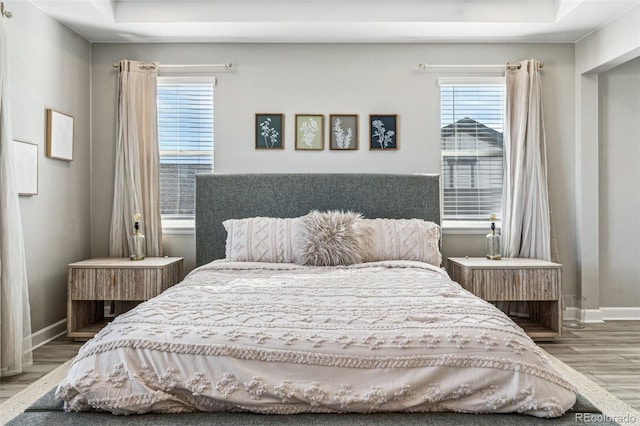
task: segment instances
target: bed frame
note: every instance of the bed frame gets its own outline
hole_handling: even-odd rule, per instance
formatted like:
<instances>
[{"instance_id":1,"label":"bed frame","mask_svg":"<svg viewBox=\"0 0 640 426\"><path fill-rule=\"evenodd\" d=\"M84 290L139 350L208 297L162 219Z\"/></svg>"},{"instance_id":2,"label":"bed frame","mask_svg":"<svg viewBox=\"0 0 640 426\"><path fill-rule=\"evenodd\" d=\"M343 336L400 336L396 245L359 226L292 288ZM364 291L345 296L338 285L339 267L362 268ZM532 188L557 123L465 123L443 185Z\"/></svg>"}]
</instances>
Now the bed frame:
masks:
<instances>
[{"instance_id":1,"label":"bed frame","mask_svg":"<svg viewBox=\"0 0 640 426\"><path fill-rule=\"evenodd\" d=\"M254 216L294 217L305 214L312 209L349 209L361 212L368 217L404 218L415 217L440 223L439 175L334 174L213 175L196 176L196 230L197 263L201 265L211 260L224 257L226 234L221 222L227 219ZM302 414L291 416L225 412L221 413L147 414L140 416L115 416L108 413L64 413L61 401L54 398L55 386L19 416L9 422L7 426L26 426L36 424L62 424L123 425L138 424L164 426L180 424L201 425L239 425L254 424L275 425L295 423L301 425L354 425L359 424L382 425L394 424L439 425L514 425L575 425L578 413L583 416L587 413L602 413L599 409L579 395L577 404L563 416L555 419L542 419L516 414L479 415L456 413L412 413L344 414ZM604 422L608 425L618 424L613 422Z\"/></svg>"},{"instance_id":2,"label":"bed frame","mask_svg":"<svg viewBox=\"0 0 640 426\"><path fill-rule=\"evenodd\" d=\"M222 224L224 220L259 216L274 217L295 217L304 215L313 209L324 210L350 210L361 213L367 218L419 218L440 224L440 176L432 174L218 174L196 175L196 265L200 266L213 260L225 257L226 232Z\"/></svg>"}]
</instances>

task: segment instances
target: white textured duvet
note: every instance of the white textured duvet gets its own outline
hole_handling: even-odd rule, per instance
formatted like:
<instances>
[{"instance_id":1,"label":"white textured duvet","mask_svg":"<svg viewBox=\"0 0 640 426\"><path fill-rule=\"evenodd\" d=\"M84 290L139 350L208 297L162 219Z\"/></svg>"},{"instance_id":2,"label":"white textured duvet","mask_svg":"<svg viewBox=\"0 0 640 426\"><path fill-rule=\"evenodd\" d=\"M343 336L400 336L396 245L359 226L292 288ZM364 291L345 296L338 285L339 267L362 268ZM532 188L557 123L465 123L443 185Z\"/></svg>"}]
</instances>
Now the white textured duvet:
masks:
<instances>
[{"instance_id":1,"label":"white textured duvet","mask_svg":"<svg viewBox=\"0 0 640 426\"><path fill-rule=\"evenodd\" d=\"M548 363L545 354L507 317L491 305L468 293L439 269L419 262L376 262L343 267L313 267L282 264L215 262L194 270L182 283L117 318L81 349L68 374L57 389L56 396L65 400L67 410L99 409L119 413L246 410L263 413L413 411L516 412L543 417L559 416L575 403L575 389Z\"/></svg>"}]
</instances>

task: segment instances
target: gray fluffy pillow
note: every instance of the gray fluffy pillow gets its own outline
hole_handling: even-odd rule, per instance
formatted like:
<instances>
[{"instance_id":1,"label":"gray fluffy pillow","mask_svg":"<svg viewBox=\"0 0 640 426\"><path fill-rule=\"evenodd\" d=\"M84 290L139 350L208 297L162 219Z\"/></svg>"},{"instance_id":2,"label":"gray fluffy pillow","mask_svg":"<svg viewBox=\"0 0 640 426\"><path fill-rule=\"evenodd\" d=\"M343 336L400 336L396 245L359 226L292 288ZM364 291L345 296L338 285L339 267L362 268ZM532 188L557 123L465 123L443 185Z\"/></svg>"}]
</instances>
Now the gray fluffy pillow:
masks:
<instances>
[{"instance_id":1,"label":"gray fluffy pillow","mask_svg":"<svg viewBox=\"0 0 640 426\"><path fill-rule=\"evenodd\" d=\"M301 219L301 240L299 246L301 251L298 263L305 265L328 266L362 263L361 250L363 231L360 221L363 215L352 212L332 211L322 212L313 210Z\"/></svg>"}]
</instances>

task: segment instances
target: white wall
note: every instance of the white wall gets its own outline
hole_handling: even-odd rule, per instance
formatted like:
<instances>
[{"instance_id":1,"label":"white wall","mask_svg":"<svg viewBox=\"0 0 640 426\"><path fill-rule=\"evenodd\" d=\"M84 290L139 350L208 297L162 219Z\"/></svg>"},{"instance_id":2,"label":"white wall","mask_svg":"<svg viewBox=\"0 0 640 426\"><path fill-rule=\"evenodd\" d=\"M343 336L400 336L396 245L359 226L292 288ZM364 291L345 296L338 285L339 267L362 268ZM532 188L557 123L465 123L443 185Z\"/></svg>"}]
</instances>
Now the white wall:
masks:
<instances>
[{"instance_id":1,"label":"white wall","mask_svg":"<svg viewBox=\"0 0 640 426\"><path fill-rule=\"evenodd\" d=\"M605 26L579 41L575 46L576 56L576 73L599 73L626 62L632 60L640 55L640 4Z\"/></svg>"},{"instance_id":2,"label":"white wall","mask_svg":"<svg viewBox=\"0 0 640 426\"><path fill-rule=\"evenodd\" d=\"M38 195L19 197L24 229L32 324L32 330L36 332L66 318L66 276L68 263L90 257L89 201L90 177L90 44L27 2L6 2L6 7L15 17L6 21L11 111L14 138L38 144ZM72 162L50 159L45 156L46 112L47 107L74 116L74 157ZM58 332L64 330L64 324L60 324Z\"/></svg>"},{"instance_id":3,"label":"white wall","mask_svg":"<svg viewBox=\"0 0 640 426\"><path fill-rule=\"evenodd\" d=\"M574 46L569 44L335 44L94 44L92 51L92 99L93 113L92 252L94 256L108 254L108 235L113 193L113 170L116 99L116 73L111 64L122 59L156 60L162 63L233 63L232 72L218 72L218 85L215 90L215 171L220 172L339 172L440 173L439 90L435 80L441 75L460 75L460 71L420 72L417 65L422 62L446 64L497 64L535 57L544 62L543 92L549 156L550 191L555 213L566 292L576 291L575 214L573 200L574 188L574 85ZM360 119L360 149L355 152L303 152L294 150L293 122L295 113L357 113ZM254 116L255 112L281 112L285 114L285 151L255 151L254 146ZM395 152L370 152L367 147L369 113L397 113L399 117L399 150ZM444 234L444 255L484 255L485 233L477 234ZM173 235L165 237L166 254L186 256L188 269L194 259L193 236Z\"/></svg>"},{"instance_id":4,"label":"white wall","mask_svg":"<svg viewBox=\"0 0 640 426\"><path fill-rule=\"evenodd\" d=\"M640 203L640 133L640 57L599 75L600 109L599 179L600 205L600 306L609 307L640 307Z\"/></svg>"},{"instance_id":5,"label":"white wall","mask_svg":"<svg viewBox=\"0 0 640 426\"><path fill-rule=\"evenodd\" d=\"M607 275L617 267L617 261L604 251L609 250L611 243L607 234L614 225L618 229L628 229L631 234L637 225L637 219L630 210L626 216L616 216L617 223L612 225L605 223L608 207L606 205L610 174L616 166L600 159L601 155L612 151L606 144L620 142L612 140L608 131L603 133L600 129L614 129L608 121L638 123L638 110L615 108L616 99L611 105L607 104L609 96L608 89L599 90L600 79L611 80L605 72L640 56L640 4L602 28L575 44L575 160L576 184L575 188L576 220L576 244L577 252L579 293L587 299L587 305L590 310L588 319L599 320L608 316L599 308L612 306L607 303L620 303L608 294L610 282L620 277ZM636 282L624 280L615 284L617 292L623 289L623 294L630 296L624 300L624 306L640 308L640 293ZM640 276L640 267L636 258L632 262L631 275ZM637 309L630 315L623 313L622 317L638 317ZM614 83L612 88L613 92L619 92ZM614 93L612 100L618 97L619 93ZM601 108L606 108L606 112L600 113ZM615 109L614 115L611 108Z\"/></svg>"}]
</instances>

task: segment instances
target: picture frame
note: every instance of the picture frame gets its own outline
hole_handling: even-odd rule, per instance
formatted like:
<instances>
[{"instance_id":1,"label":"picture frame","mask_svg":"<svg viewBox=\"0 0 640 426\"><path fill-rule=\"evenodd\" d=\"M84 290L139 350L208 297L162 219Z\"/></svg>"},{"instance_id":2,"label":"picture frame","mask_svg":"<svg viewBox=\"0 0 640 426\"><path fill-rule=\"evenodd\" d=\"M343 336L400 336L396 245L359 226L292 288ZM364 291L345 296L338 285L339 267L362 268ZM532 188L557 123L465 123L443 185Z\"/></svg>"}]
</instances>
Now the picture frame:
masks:
<instances>
[{"instance_id":1,"label":"picture frame","mask_svg":"<svg viewBox=\"0 0 640 426\"><path fill-rule=\"evenodd\" d=\"M397 114L371 114L369 120L370 139L369 144L370 150L398 150L398 141Z\"/></svg>"},{"instance_id":2,"label":"picture frame","mask_svg":"<svg viewBox=\"0 0 640 426\"><path fill-rule=\"evenodd\" d=\"M255 149L273 150L274 149L284 149L284 114L280 113L255 113Z\"/></svg>"},{"instance_id":3,"label":"picture frame","mask_svg":"<svg viewBox=\"0 0 640 426\"><path fill-rule=\"evenodd\" d=\"M50 158L68 161L73 161L74 128L74 117L70 115L59 112L52 109L47 109L47 124L46 147L46 156Z\"/></svg>"},{"instance_id":4,"label":"picture frame","mask_svg":"<svg viewBox=\"0 0 640 426\"><path fill-rule=\"evenodd\" d=\"M330 150L337 150L341 151L356 150L358 149L358 114L331 114L329 117L330 127L329 146Z\"/></svg>"},{"instance_id":5,"label":"picture frame","mask_svg":"<svg viewBox=\"0 0 640 426\"><path fill-rule=\"evenodd\" d=\"M321 114L295 114L295 150L324 150L324 116Z\"/></svg>"},{"instance_id":6,"label":"picture frame","mask_svg":"<svg viewBox=\"0 0 640 426\"><path fill-rule=\"evenodd\" d=\"M17 191L19 195L38 195L38 145L33 143L16 140L14 140L14 153Z\"/></svg>"}]
</instances>

